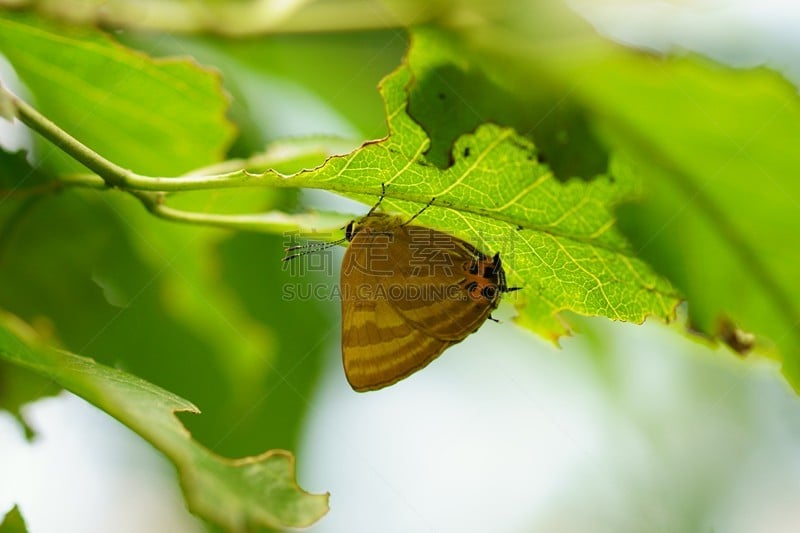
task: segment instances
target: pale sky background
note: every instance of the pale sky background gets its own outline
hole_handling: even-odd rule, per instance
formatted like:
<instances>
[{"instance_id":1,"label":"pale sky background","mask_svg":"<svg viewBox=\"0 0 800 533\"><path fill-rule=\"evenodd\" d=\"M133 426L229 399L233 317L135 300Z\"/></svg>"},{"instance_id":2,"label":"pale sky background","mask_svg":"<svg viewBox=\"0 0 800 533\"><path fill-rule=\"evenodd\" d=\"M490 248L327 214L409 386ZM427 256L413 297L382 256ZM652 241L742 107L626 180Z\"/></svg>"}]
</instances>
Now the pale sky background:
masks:
<instances>
[{"instance_id":1,"label":"pale sky background","mask_svg":"<svg viewBox=\"0 0 800 533\"><path fill-rule=\"evenodd\" d=\"M349 388L342 373L338 340L331 345L325 375L312 407L298 459L299 480L307 490L332 493L330 514L311 530L317 532L369 532L686 531L692 511L712 510L703 530L718 533L796 532L800 519L800 404L772 364L742 362L725 352L712 352L657 323L640 327L594 320L609 357L601 371L590 353L591 336L566 339L560 351L508 322L488 325L419 373L382 393L356 394ZM69 532L169 532L198 530L198 523L183 510L171 465L130 431L76 397L65 393L28 406L25 412L39 436L29 447L12 418L0 412L0 513L19 501L32 533ZM790 1L745 1L605 2L574 0L570 2L602 31L622 41L663 49L677 45L743 66L767 62L796 81L800 80L800 7ZM352 134L352 126L302 89L282 80L253 79L248 89L284 102L293 134L320 130Z\"/></svg>"}]
</instances>

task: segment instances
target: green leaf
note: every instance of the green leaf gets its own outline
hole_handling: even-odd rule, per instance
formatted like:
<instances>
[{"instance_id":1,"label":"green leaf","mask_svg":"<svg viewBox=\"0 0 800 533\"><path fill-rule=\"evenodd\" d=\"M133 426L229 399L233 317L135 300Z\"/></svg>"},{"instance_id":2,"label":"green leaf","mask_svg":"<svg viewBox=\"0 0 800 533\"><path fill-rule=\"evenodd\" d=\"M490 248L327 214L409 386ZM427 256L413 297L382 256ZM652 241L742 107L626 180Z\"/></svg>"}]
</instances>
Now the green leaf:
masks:
<instances>
[{"instance_id":1,"label":"green leaf","mask_svg":"<svg viewBox=\"0 0 800 533\"><path fill-rule=\"evenodd\" d=\"M692 326L709 335L720 335L724 340L731 320L737 327L761 336L762 348L778 347L788 380L800 391L800 279L795 268L800 262L800 248L796 247L800 204L800 182L794 177L800 161L794 142L800 135L800 104L796 88L774 72L763 68L744 70L730 69L694 56L664 58L594 46L587 52L563 58L553 68L564 77L583 80L575 88L580 98L602 118L597 125L617 151L620 170L641 180L648 193L645 202L628 206L622 211L625 227L640 254L681 288L687 297Z\"/></svg>"},{"instance_id":2,"label":"green leaf","mask_svg":"<svg viewBox=\"0 0 800 533\"><path fill-rule=\"evenodd\" d=\"M146 439L176 464L190 509L201 516L229 530L243 530L254 527L301 527L309 525L327 512L327 495L312 495L299 488L295 482L294 459L289 452L273 450L256 457L231 460L217 456L194 441L175 416L176 412L198 413L197 408L186 400L127 373L101 365L92 360L42 345L29 327L14 317L5 313L0 315L0 357L12 363L38 372L109 413Z\"/></svg>"},{"instance_id":3,"label":"green leaf","mask_svg":"<svg viewBox=\"0 0 800 533\"><path fill-rule=\"evenodd\" d=\"M18 506L14 506L5 516L0 526L0 533L27 533L27 528L23 518L19 510Z\"/></svg>"},{"instance_id":4,"label":"green leaf","mask_svg":"<svg viewBox=\"0 0 800 533\"><path fill-rule=\"evenodd\" d=\"M0 48L35 98L37 108L83 143L121 166L150 175L177 175L220 160L233 137L233 127L226 119L227 100L221 88L219 76L186 59L154 60L119 45L97 30L58 25L30 15L7 12L0 13ZM47 168L76 171L83 168L50 145L42 145L41 160Z\"/></svg>"},{"instance_id":5,"label":"green leaf","mask_svg":"<svg viewBox=\"0 0 800 533\"><path fill-rule=\"evenodd\" d=\"M420 214L415 223L446 231L477 245L486 253L500 252L511 284L525 288L514 294L523 324L553 339L569 331L558 315L566 310L585 315L601 315L617 320L641 322L650 314L670 320L679 297L669 282L659 276L634 254L625 238L616 229L612 208L636 195L635 183L603 175L589 181L571 180L564 184L555 178L548 166L538 163L536 146L512 129L488 123L478 127L473 133L460 136L451 148L452 165L442 170L425 157L431 141L424 131L407 113L407 88L412 82L411 68L405 64L383 81L382 90L391 133L385 140L368 143L349 155L329 159L323 167L286 178L271 176L276 184L329 189L372 204L386 185L386 197L382 208L409 217L419 212L434 198L434 203ZM447 109L441 109L439 120L447 121ZM424 50L417 50L411 57L424 56Z\"/></svg>"}]
</instances>

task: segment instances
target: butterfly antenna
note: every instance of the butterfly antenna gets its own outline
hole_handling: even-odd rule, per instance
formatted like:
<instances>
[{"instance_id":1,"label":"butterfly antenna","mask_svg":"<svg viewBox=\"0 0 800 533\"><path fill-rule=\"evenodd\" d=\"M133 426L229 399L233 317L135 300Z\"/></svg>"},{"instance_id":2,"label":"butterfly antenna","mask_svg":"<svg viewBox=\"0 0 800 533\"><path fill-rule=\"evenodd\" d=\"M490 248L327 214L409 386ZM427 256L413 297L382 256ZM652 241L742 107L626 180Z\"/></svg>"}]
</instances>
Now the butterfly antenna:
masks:
<instances>
[{"instance_id":1,"label":"butterfly antenna","mask_svg":"<svg viewBox=\"0 0 800 533\"><path fill-rule=\"evenodd\" d=\"M312 253L321 251L343 243L346 239L342 238L342 239L327 243L318 243L311 245L302 245L290 247L285 249L286 252L297 250L302 250L304 251L286 256L281 260L284 262Z\"/></svg>"},{"instance_id":2,"label":"butterfly antenna","mask_svg":"<svg viewBox=\"0 0 800 533\"><path fill-rule=\"evenodd\" d=\"M288 252L296 250L305 249L311 250L318 249L324 249L336 244L341 240L337 240L335 243L327 242L318 242L302 244L288 247L284 248L284 252Z\"/></svg>"}]
</instances>

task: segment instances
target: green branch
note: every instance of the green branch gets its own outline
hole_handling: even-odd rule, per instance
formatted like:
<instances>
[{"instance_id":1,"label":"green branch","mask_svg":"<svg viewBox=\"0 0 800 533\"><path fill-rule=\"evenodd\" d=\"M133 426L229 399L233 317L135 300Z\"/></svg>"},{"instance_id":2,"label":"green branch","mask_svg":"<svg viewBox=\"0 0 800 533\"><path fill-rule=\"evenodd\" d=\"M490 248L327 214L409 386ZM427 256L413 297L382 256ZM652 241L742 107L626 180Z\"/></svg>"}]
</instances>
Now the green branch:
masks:
<instances>
[{"instance_id":1,"label":"green branch","mask_svg":"<svg viewBox=\"0 0 800 533\"><path fill-rule=\"evenodd\" d=\"M239 215L190 212L169 207L164 202L165 194L148 192L127 191L132 195L139 199L150 212L163 219L182 223L235 230L253 231L276 234L291 231L305 230L309 228L329 228L330 231L320 231L317 240L339 240L342 227L352 218L348 215L321 212L295 215L286 214L280 211L272 211L264 213Z\"/></svg>"},{"instance_id":2,"label":"green branch","mask_svg":"<svg viewBox=\"0 0 800 533\"><path fill-rule=\"evenodd\" d=\"M132 178L133 173L107 160L70 135L15 95L3 87L2 89L3 95L12 105L16 115L24 124L40 134L59 148L100 176L108 186L124 187Z\"/></svg>"},{"instance_id":3,"label":"green branch","mask_svg":"<svg viewBox=\"0 0 800 533\"><path fill-rule=\"evenodd\" d=\"M178 177L158 177L144 176L119 166L103 157L79 141L8 90L0 85L0 99L11 104L14 114L26 125L40 134L60 149L95 173L96 176L81 174L57 177L67 185L98 188L104 185L129 191L175 192L214 189L249 187L256 186L287 187L286 179L276 172L253 174L241 167L218 174L208 174L202 171ZM264 165L263 157L255 159L252 163ZM230 168L232 164L227 163L222 167L217 166L209 168ZM318 153L318 147L313 152Z\"/></svg>"},{"instance_id":4,"label":"green branch","mask_svg":"<svg viewBox=\"0 0 800 533\"><path fill-rule=\"evenodd\" d=\"M328 150L321 150L319 145L306 147L305 152L300 149L288 150L284 149L257 155L250 159L225 161L180 177L157 177L143 176L124 168L106 159L70 135L31 106L0 85L0 102L8 112L2 114L8 118L14 116L96 174L78 173L57 176L56 181L32 192L40 194L71 186L98 189L116 188L135 197L155 216L176 222L241 231L253 231L269 233L304 230L311 228L329 228L334 230L346 223L349 217L333 213L316 213L292 215L277 211L257 214L221 214L192 212L173 208L165 204L166 193L187 191L255 186L284 187L289 186L288 180L276 172L250 173L244 168L267 169L279 161L300 156L328 155ZM326 233L319 235L324 241Z\"/></svg>"}]
</instances>

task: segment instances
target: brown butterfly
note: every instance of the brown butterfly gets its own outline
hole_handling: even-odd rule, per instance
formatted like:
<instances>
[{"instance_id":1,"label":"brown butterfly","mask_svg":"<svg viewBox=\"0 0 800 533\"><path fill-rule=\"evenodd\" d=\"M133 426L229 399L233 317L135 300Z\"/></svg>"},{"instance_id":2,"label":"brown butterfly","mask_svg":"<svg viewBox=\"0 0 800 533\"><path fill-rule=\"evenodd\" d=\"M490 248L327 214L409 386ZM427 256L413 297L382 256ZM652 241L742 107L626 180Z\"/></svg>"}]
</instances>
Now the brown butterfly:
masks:
<instances>
[{"instance_id":1,"label":"brown butterfly","mask_svg":"<svg viewBox=\"0 0 800 533\"><path fill-rule=\"evenodd\" d=\"M342 351L345 373L350 384L356 391L375 390L393 384L427 365L447 348L461 341L480 327L496 308L502 293L518 289L507 287L499 253L490 259L468 243L449 234L421 226L411 226L395 217L373 214L347 226L346 237L350 245L344 256L341 274L342 320Z\"/></svg>"},{"instance_id":2,"label":"brown butterfly","mask_svg":"<svg viewBox=\"0 0 800 533\"><path fill-rule=\"evenodd\" d=\"M343 260L340 286L342 309L342 352L345 374L353 389L360 392L379 389L391 385L426 366L447 348L463 340L480 327L497 307L501 294L519 289L507 286L499 253L490 258L468 243L449 234L429 228L408 224L423 211L404 222L400 218L374 212L384 195L365 217L346 226L345 239L350 243Z\"/></svg>"}]
</instances>

